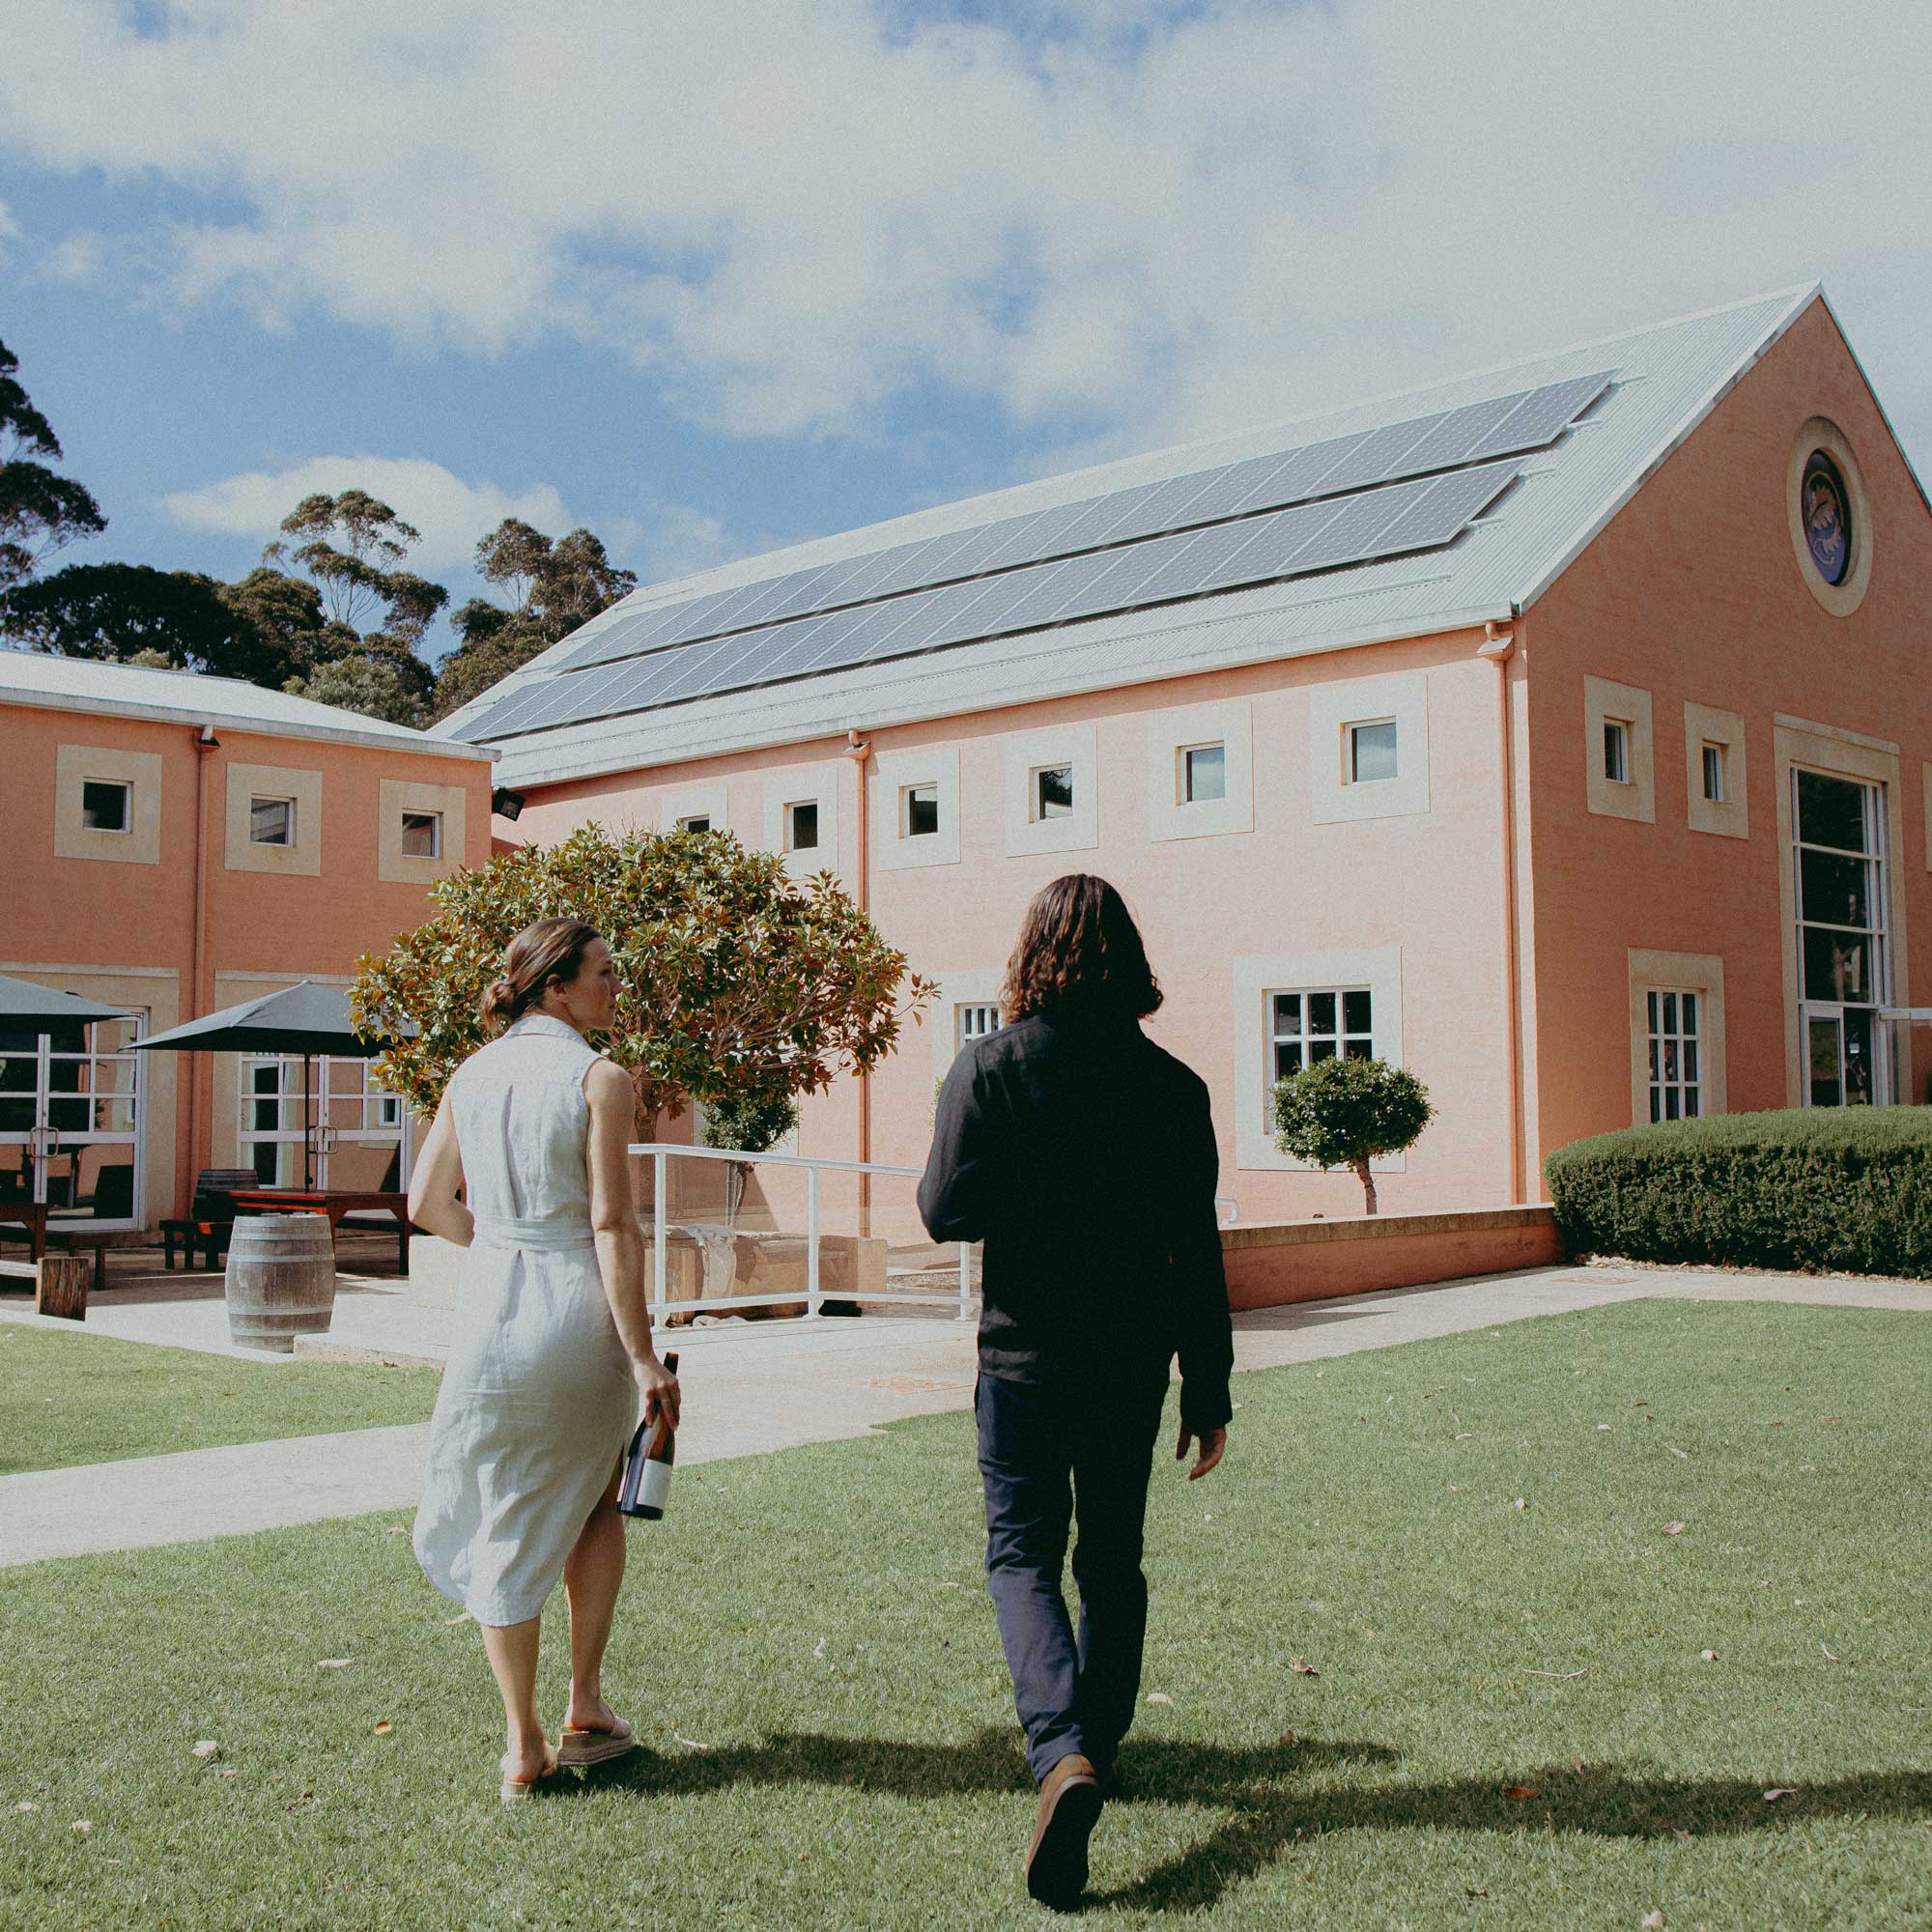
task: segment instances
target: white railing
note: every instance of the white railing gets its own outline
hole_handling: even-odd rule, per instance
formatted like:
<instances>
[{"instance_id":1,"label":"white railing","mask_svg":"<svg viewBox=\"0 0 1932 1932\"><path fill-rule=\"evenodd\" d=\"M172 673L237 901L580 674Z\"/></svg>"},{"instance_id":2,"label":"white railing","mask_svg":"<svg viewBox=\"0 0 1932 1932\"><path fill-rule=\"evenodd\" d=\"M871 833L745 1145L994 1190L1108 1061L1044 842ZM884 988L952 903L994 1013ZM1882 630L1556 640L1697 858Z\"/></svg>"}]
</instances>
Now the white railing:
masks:
<instances>
[{"instance_id":1,"label":"white railing","mask_svg":"<svg viewBox=\"0 0 1932 1932\"><path fill-rule=\"evenodd\" d=\"M628 1151L634 1155L651 1157L653 1172L651 1216L653 1321L662 1323L669 1313L684 1315L804 1303L807 1318L819 1319L826 1298L821 1289L820 1172L859 1175L863 1201L872 1176L919 1179L922 1169L890 1164L825 1159L770 1152L751 1154L738 1151L668 1143L636 1143ZM750 1294L729 1293L686 1295L673 1302L668 1294L669 1209L669 1163L673 1158L716 1161L745 1166L770 1166L804 1170L806 1185L805 1281L803 1296L796 1287ZM889 1270L886 1289L860 1288L856 1282L830 1297L836 1300L955 1307L957 1320L972 1320L971 1244L957 1243L956 1291L892 1289Z\"/></svg>"}]
</instances>

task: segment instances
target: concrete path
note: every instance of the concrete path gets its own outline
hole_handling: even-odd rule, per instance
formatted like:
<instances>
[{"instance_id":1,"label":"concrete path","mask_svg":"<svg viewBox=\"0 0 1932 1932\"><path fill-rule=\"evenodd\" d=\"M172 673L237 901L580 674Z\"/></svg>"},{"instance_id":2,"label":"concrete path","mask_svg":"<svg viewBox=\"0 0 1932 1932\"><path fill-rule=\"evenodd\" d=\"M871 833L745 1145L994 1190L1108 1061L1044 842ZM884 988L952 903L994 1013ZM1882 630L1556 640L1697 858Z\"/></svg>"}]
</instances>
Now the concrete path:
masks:
<instances>
[{"instance_id":1,"label":"concrete path","mask_svg":"<svg viewBox=\"0 0 1932 1932\"><path fill-rule=\"evenodd\" d=\"M412 1511L418 1497L425 1428L411 1426L218 1448L0 1478L0 1568L63 1556L193 1541L381 1510ZM678 1453L685 1463L862 1435L900 1416L970 1407L975 1357L970 1324L924 1317L734 1325L676 1332L688 1409ZM1597 1265L1543 1269L1247 1314L1236 1318L1236 1363L1241 1371L1329 1357L1619 1301L1654 1297L1804 1303L1932 1312L1932 1285L1841 1277L1776 1276ZM0 1320L229 1351L219 1298L93 1307L83 1329L0 1304ZM440 1356L439 1320L411 1310L385 1283L386 1298L344 1296L331 1339L363 1338L375 1353Z\"/></svg>"}]
</instances>

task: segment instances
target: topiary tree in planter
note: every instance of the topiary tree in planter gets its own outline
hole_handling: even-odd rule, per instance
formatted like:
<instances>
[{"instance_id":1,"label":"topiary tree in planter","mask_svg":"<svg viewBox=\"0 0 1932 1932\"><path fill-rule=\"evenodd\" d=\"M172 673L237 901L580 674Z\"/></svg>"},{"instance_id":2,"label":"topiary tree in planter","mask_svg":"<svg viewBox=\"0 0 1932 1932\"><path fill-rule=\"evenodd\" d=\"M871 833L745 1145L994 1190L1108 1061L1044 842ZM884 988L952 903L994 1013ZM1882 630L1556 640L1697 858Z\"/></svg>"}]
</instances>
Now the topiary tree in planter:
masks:
<instances>
[{"instance_id":1,"label":"topiary tree in planter","mask_svg":"<svg viewBox=\"0 0 1932 1932\"><path fill-rule=\"evenodd\" d=\"M1434 1114L1425 1086L1409 1071L1380 1060L1332 1057L1315 1063L1276 1084L1271 1096L1276 1147L1284 1152L1326 1170L1344 1166L1353 1168L1364 1187L1368 1214L1379 1211L1370 1161L1412 1147Z\"/></svg>"},{"instance_id":2,"label":"topiary tree in planter","mask_svg":"<svg viewBox=\"0 0 1932 1932\"><path fill-rule=\"evenodd\" d=\"M747 850L730 833L615 834L590 824L554 846L522 848L433 886L438 915L380 956L364 955L350 993L353 1015L370 1031L393 1035L406 1022L417 1030L375 1062L377 1076L422 1119L432 1117L454 1068L483 1042L477 1006L510 938L534 920L562 916L587 921L608 938L621 986L616 1022L602 1045L632 1077L639 1128L680 1114L691 1097L738 1125L777 1122L803 1094L827 1090L838 1072L868 1069L895 1049L901 1024L936 998L936 984L918 976L828 873L794 882L777 854Z\"/></svg>"}]
</instances>

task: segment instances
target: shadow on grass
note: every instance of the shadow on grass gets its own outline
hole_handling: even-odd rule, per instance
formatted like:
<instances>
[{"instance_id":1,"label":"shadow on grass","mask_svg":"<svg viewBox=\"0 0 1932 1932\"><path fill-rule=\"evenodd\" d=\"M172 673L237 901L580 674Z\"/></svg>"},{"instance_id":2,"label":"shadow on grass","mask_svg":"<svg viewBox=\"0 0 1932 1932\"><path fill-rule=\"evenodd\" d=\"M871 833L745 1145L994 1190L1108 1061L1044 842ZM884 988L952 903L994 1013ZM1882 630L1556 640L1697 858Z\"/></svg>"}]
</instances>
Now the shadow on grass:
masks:
<instances>
[{"instance_id":1,"label":"shadow on grass","mask_svg":"<svg viewBox=\"0 0 1932 1932\"><path fill-rule=\"evenodd\" d=\"M1400 1753L1376 1743L1305 1739L1290 1745L1234 1747L1131 1740L1122 1754L1119 1804L1156 1803L1221 1807L1228 1813L1211 1833L1128 1885L1091 1901L1148 1910L1199 1911L1274 1861L1290 1845L1338 1831L1431 1828L1506 1833L1556 1832L1610 1837L1713 1836L1776 1829L1800 1818L1932 1816L1932 1772L1869 1772L1802 1786L1792 1796L1767 1804L1768 1781L1656 1777L1612 1765L1544 1769L1525 1776L1534 1798L1508 1799L1502 1779L1308 1786L1311 1772L1392 1767ZM744 1785L817 1784L914 1798L980 1793L1032 1794L1014 1732L987 1727L967 1742L949 1746L782 1732L753 1745L668 1757L641 1750L558 1791L629 1789L658 1797L707 1793Z\"/></svg>"}]
</instances>

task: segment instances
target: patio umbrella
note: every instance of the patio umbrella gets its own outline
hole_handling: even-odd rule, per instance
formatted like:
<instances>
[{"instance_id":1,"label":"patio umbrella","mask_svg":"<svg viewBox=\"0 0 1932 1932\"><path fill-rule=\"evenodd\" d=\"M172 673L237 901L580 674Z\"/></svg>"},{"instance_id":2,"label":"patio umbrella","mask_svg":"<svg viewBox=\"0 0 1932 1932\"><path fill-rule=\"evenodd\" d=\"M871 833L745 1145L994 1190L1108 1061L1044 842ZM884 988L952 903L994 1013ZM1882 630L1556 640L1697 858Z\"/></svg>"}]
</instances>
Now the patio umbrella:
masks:
<instances>
[{"instance_id":1,"label":"patio umbrella","mask_svg":"<svg viewBox=\"0 0 1932 1932\"><path fill-rule=\"evenodd\" d=\"M14 978L0 975L0 1032L37 1035L90 1022L128 1016L128 1009L105 1004Z\"/></svg>"},{"instance_id":2,"label":"patio umbrella","mask_svg":"<svg viewBox=\"0 0 1932 1932\"><path fill-rule=\"evenodd\" d=\"M198 1051L302 1055L304 1071L304 1186L310 1184L313 1136L311 1060L318 1054L341 1058L374 1059L391 1043L387 1037L369 1037L358 1033L351 1016L346 989L305 982L242 1003L133 1043L137 1050Z\"/></svg>"}]
</instances>

